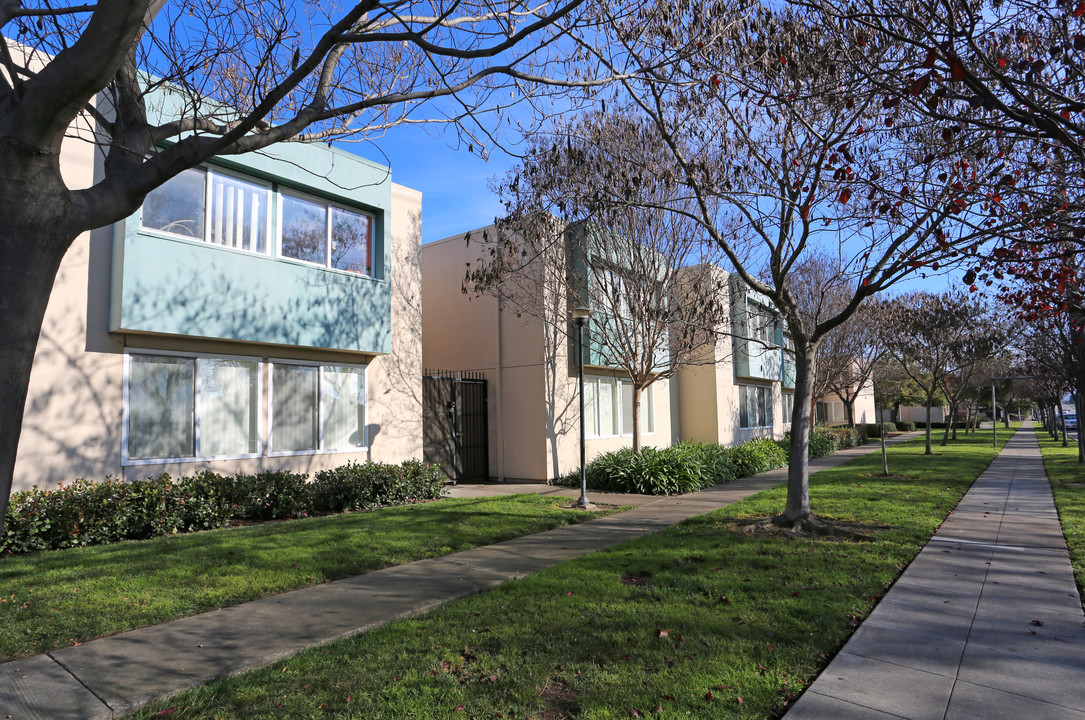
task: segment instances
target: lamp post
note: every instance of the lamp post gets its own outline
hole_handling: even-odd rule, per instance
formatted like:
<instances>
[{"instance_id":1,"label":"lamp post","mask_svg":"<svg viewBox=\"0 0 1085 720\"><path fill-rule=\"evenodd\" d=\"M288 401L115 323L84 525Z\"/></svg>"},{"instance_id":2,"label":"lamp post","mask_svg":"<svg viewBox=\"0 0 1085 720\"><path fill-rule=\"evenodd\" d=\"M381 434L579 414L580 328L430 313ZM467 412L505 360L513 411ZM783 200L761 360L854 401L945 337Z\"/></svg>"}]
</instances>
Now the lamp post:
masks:
<instances>
[{"instance_id":1,"label":"lamp post","mask_svg":"<svg viewBox=\"0 0 1085 720\"><path fill-rule=\"evenodd\" d=\"M579 415L579 424L580 430L579 439L581 485L581 494L575 506L581 509L588 509L592 507L587 497L586 490L586 465L585 432L584 381L584 365L583 330L591 318L591 310L585 307L575 307L570 312L571 318L577 329L578 375Z\"/></svg>"}]
</instances>

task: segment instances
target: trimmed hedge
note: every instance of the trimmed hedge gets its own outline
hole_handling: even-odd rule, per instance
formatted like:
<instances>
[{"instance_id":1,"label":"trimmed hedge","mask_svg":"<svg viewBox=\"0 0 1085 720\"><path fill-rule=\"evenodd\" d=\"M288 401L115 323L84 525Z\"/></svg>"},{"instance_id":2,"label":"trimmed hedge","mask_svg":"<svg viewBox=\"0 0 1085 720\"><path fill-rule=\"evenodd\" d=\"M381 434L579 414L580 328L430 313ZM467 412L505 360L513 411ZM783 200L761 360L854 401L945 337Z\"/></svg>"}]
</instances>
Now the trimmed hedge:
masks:
<instances>
[{"instance_id":1,"label":"trimmed hedge","mask_svg":"<svg viewBox=\"0 0 1085 720\"><path fill-rule=\"evenodd\" d=\"M0 553L8 554L77 547L222 527L234 520L270 520L305 516L312 512L337 512L402 504L439 498L444 487L444 477L438 468L413 459L396 466L379 463L353 463L317 473L312 483L307 475L281 471L266 471L253 475L223 476L206 470L174 480L166 473L142 481L124 482L108 476L102 483L81 479L54 489L35 489L12 493L0 542Z\"/></svg>"},{"instance_id":2,"label":"trimmed hedge","mask_svg":"<svg viewBox=\"0 0 1085 720\"><path fill-rule=\"evenodd\" d=\"M708 443L686 441L667 448L644 447L636 455L628 448L601 454L588 463L586 470L587 482L593 490L654 495L682 494L786 465L787 453L771 439L756 439L733 448ZM574 487L580 484L580 468L553 480L553 484Z\"/></svg>"},{"instance_id":3,"label":"trimmed hedge","mask_svg":"<svg viewBox=\"0 0 1085 720\"><path fill-rule=\"evenodd\" d=\"M897 431L910 432L917 430L916 423L912 422L903 422L899 421L895 423Z\"/></svg>"}]
</instances>

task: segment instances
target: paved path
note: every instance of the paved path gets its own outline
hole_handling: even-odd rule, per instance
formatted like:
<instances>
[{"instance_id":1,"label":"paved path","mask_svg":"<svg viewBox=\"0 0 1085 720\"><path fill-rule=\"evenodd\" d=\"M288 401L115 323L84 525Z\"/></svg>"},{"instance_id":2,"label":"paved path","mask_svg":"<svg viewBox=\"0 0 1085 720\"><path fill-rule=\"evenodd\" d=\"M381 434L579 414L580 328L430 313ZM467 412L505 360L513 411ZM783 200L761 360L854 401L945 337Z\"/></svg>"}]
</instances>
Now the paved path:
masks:
<instances>
[{"instance_id":1,"label":"paved path","mask_svg":"<svg viewBox=\"0 0 1085 720\"><path fill-rule=\"evenodd\" d=\"M263 666L312 646L359 633L391 621L430 610L449 601L484 591L503 583L611 545L653 533L695 515L722 507L786 480L786 467L682 497L658 497L588 494L593 501L640 505L634 510L439 558L414 562L125 633L31 657L0 664L0 718L16 720L86 720L117 717L151 701L221 677ZM553 494L577 498L579 491L542 485L503 484L453 487L452 495L477 496L513 491ZM811 461L811 471L825 469L879 449L875 443ZM916 435L911 434L888 441L900 442Z\"/></svg>"},{"instance_id":2,"label":"paved path","mask_svg":"<svg viewBox=\"0 0 1085 720\"><path fill-rule=\"evenodd\" d=\"M1085 621L1066 546L1031 423L1027 423L979 479L928 544L821 675L785 716L785 720L873 720L902 718L940 720L1085 720Z\"/></svg>"}]
</instances>

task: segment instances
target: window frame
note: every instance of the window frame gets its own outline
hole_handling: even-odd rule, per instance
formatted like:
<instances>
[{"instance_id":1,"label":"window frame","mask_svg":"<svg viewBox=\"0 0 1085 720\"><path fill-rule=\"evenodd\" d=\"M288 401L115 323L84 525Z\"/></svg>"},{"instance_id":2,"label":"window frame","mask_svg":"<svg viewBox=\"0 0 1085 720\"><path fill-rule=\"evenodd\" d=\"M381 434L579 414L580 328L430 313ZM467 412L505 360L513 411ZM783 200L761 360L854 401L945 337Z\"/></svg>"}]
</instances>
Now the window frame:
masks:
<instances>
[{"instance_id":1,"label":"window frame","mask_svg":"<svg viewBox=\"0 0 1085 720\"><path fill-rule=\"evenodd\" d=\"M274 229L275 258L290 262L300 263L312 267L316 267L357 277L375 278L374 272L376 264L374 255L376 216L371 212L329 200L320 196L290 187L281 185L276 187L277 196ZM286 196L291 196L303 201L323 205L325 218L324 263L318 263L308 260L282 255L283 225L282 218ZM363 216L368 219L368 232L366 240L366 247L369 272L359 272L333 267L332 262L333 222L332 218L333 208Z\"/></svg>"},{"instance_id":2,"label":"window frame","mask_svg":"<svg viewBox=\"0 0 1085 720\"><path fill-rule=\"evenodd\" d=\"M739 383L734 386L739 389L739 418L738 427L742 430L773 429L775 425L774 389L771 385L761 385L749 383ZM765 419L768 424L750 424L750 407L747 403L748 389L752 389L759 397L764 392ZM747 424L743 426L742 421L743 408L746 412ZM760 406L761 399L757 399L755 408Z\"/></svg>"},{"instance_id":3,"label":"window frame","mask_svg":"<svg viewBox=\"0 0 1085 720\"><path fill-rule=\"evenodd\" d=\"M267 457L289 457L357 452L367 452L370 448L370 440L368 433L370 403L369 398L369 389L368 364L299 360L275 358L270 358L265 362L268 380L267 385ZM274 449L274 368L276 364L314 367L318 367L317 388L317 448L313 450L288 450L278 451ZM347 367L362 370L364 399L362 428L363 434L363 445L350 448L324 448L324 370L326 366Z\"/></svg>"},{"instance_id":4,"label":"window frame","mask_svg":"<svg viewBox=\"0 0 1085 720\"><path fill-rule=\"evenodd\" d=\"M594 396L596 400L595 405L595 420L596 434L590 434L588 430L588 419L585 417L585 439L597 440L632 437L632 424L626 429L624 415L625 411L624 386L633 384L629 379L609 375L585 374L584 379L585 389L590 384L595 384ZM597 434L601 419L599 401L598 384L599 380L613 381L615 386L615 424L618 430L617 434ZM641 436L656 435L656 420L654 402L654 384L642 389L642 401L641 406L642 412L647 412L651 422L651 430L646 430L642 422ZM585 412L588 412L589 405L585 402Z\"/></svg>"},{"instance_id":5,"label":"window frame","mask_svg":"<svg viewBox=\"0 0 1085 720\"><path fill-rule=\"evenodd\" d=\"M190 167L182 172L197 171L203 173L203 220L200 238L144 226L143 205L139 207L136 228L139 233L196 243L224 250L301 264L351 276L379 280L376 271L378 264L376 256L378 248L377 231L377 214L362 207L324 197L287 184L268 180L258 176L211 164ZM268 203L263 215L267 230L263 252L221 244L211 240L213 221L213 182L216 175L265 187L268 192ZM321 263L282 255L282 218L284 199L287 195L325 206L325 262ZM365 217L368 222L368 232L365 242L369 272L359 272L333 267L332 262L333 221L332 214L335 209Z\"/></svg>"},{"instance_id":6,"label":"window frame","mask_svg":"<svg viewBox=\"0 0 1085 720\"><path fill-rule=\"evenodd\" d=\"M263 439L264 435L263 416L260 405L263 397L264 375L262 358L253 356L218 354L214 353L176 352L150 349L126 348L124 352L122 394L121 467L127 467L201 461L247 459L263 457L264 453ZM180 456L164 458L130 458L129 450L131 414L130 393L132 354L193 360L193 408L192 421L194 454L190 456ZM200 413L201 409L200 359L219 360L231 360L256 363L257 386L256 391L256 451L252 453L221 455L201 455Z\"/></svg>"},{"instance_id":7,"label":"window frame","mask_svg":"<svg viewBox=\"0 0 1085 720\"><path fill-rule=\"evenodd\" d=\"M144 204L139 207L138 232L194 242L226 250L259 256L272 257L273 227L275 218L274 209L279 203L278 196L280 191L276 184L259 177L211 165L198 165L181 172L198 171L203 174L203 221L201 236L195 237L184 235L161 229L147 227L143 223ZM264 187L268 192L268 200L264 215L267 232L265 243L266 247L264 252L235 247L211 241L211 231L213 223L212 203L213 199L213 179L215 174Z\"/></svg>"}]
</instances>

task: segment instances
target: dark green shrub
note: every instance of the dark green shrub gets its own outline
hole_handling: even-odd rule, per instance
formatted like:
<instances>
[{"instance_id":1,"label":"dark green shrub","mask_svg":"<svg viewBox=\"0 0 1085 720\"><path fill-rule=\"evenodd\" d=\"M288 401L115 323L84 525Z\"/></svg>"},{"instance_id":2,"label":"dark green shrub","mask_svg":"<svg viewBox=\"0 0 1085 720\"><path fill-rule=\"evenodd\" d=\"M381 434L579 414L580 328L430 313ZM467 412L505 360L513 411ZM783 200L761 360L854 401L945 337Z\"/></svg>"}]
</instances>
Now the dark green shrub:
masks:
<instances>
[{"instance_id":1,"label":"dark green shrub","mask_svg":"<svg viewBox=\"0 0 1085 720\"><path fill-rule=\"evenodd\" d=\"M444 487L444 477L439 467L416 460L409 460L400 465L390 465L382 463L351 463L332 469L318 472L309 486L314 510L329 512L374 508L385 505L396 505L439 498Z\"/></svg>"},{"instance_id":2,"label":"dark green shrub","mask_svg":"<svg viewBox=\"0 0 1085 720\"><path fill-rule=\"evenodd\" d=\"M815 427L810 433L808 454L811 459L829 455L836 452L839 449L836 436L829 432L823 427Z\"/></svg>"},{"instance_id":3,"label":"dark green shrub","mask_svg":"<svg viewBox=\"0 0 1085 720\"><path fill-rule=\"evenodd\" d=\"M864 425L867 438L880 438L882 426L880 423L872 423ZM886 422L885 427L887 433L894 429L895 424Z\"/></svg>"},{"instance_id":4,"label":"dark green shrub","mask_svg":"<svg viewBox=\"0 0 1085 720\"><path fill-rule=\"evenodd\" d=\"M368 489L362 480L358 465L348 461L348 464L317 472L309 488L314 511L322 512L339 512L367 507Z\"/></svg>"},{"instance_id":5,"label":"dark green shrub","mask_svg":"<svg viewBox=\"0 0 1085 720\"><path fill-rule=\"evenodd\" d=\"M177 478L174 490L179 518L179 531L186 532L218 528L228 525L232 514L232 506L229 499L230 491L227 487L232 483L232 479L207 470L190 475Z\"/></svg>"},{"instance_id":6,"label":"dark green shrub","mask_svg":"<svg viewBox=\"0 0 1085 720\"><path fill-rule=\"evenodd\" d=\"M222 527L233 518L253 520L280 519L305 515L316 507L322 510L357 509L439 498L445 483L439 468L412 459L400 465L350 464L320 473L317 482L307 483L307 476L283 471L268 471L253 475L223 476L207 470L173 480L167 474L129 483L108 477L100 483L82 479L51 489L35 489L12 493L0 541L0 553L18 553L74 547Z\"/></svg>"},{"instance_id":7,"label":"dark green shrub","mask_svg":"<svg viewBox=\"0 0 1085 720\"><path fill-rule=\"evenodd\" d=\"M630 447L601 454L588 463L586 473L588 487L600 491L661 495L693 492L699 489L786 464L786 453L770 440L759 439L733 449L714 444L688 441L666 448L645 447L635 456ZM577 469L553 480L554 484L571 487L580 485L580 471Z\"/></svg>"},{"instance_id":8,"label":"dark green shrub","mask_svg":"<svg viewBox=\"0 0 1085 720\"><path fill-rule=\"evenodd\" d=\"M907 432L911 432L917 429L916 423L907 421L899 421L895 423L897 431Z\"/></svg>"},{"instance_id":9,"label":"dark green shrub","mask_svg":"<svg viewBox=\"0 0 1085 720\"><path fill-rule=\"evenodd\" d=\"M731 460L737 477L746 477L786 465L788 460L787 452L780 447L775 441L767 438L758 438L744 443L731 449Z\"/></svg>"},{"instance_id":10,"label":"dark green shrub","mask_svg":"<svg viewBox=\"0 0 1085 720\"><path fill-rule=\"evenodd\" d=\"M252 475L237 474L233 477L234 482L228 498L233 509L233 517L250 520L266 520L298 517L311 511L311 500L306 485L307 475L281 471L265 471Z\"/></svg>"}]
</instances>

